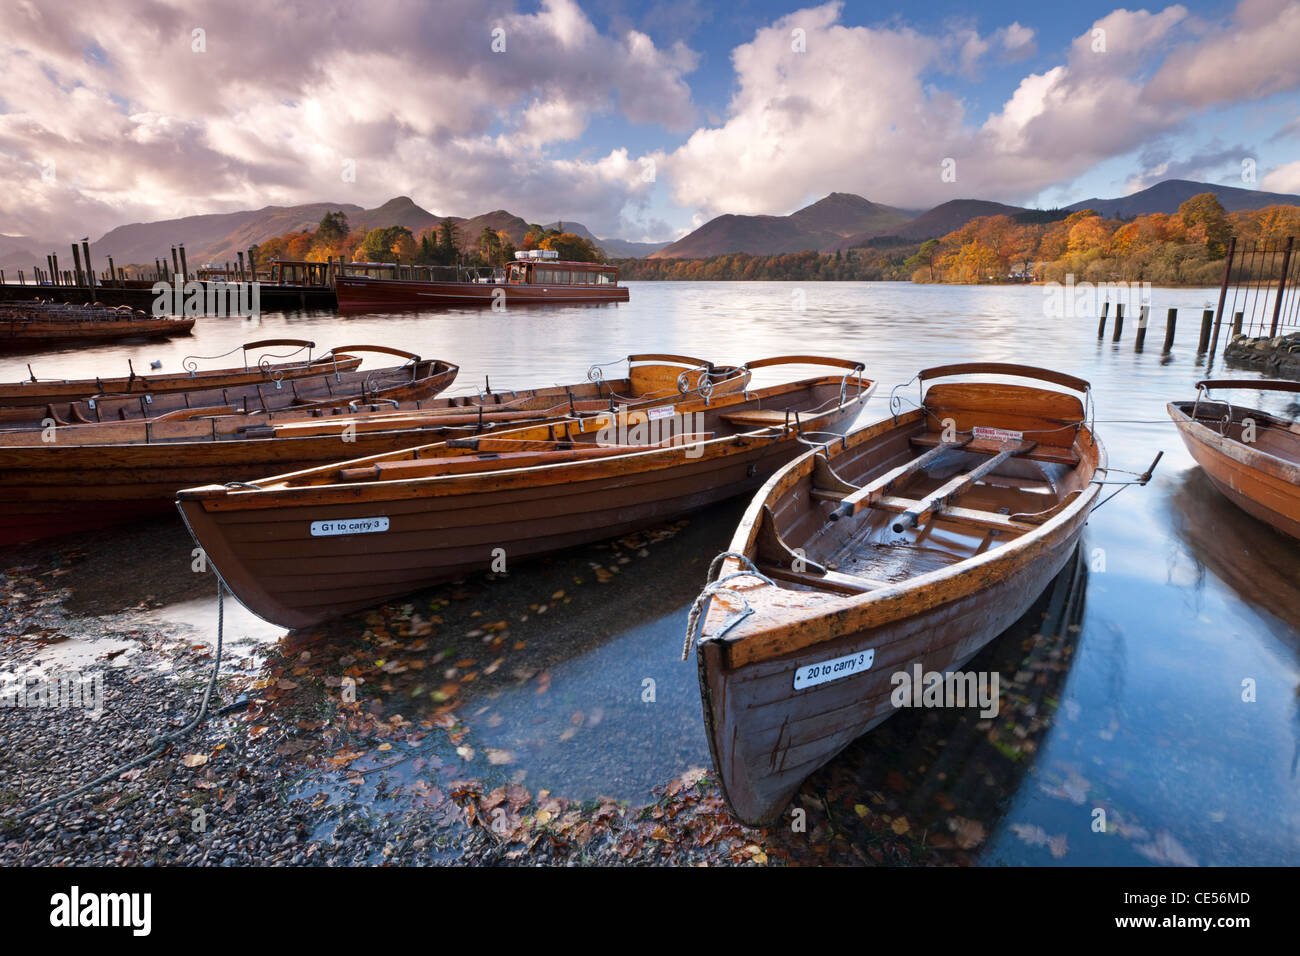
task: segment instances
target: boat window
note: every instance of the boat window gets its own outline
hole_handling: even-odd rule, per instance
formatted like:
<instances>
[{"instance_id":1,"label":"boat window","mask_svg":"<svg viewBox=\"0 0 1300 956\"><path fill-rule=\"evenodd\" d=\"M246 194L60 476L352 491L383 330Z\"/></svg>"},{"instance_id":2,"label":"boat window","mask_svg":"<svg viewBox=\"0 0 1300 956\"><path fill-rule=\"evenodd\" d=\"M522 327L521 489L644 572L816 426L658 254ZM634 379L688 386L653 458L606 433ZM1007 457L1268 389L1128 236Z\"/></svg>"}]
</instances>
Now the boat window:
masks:
<instances>
[{"instance_id":1,"label":"boat window","mask_svg":"<svg viewBox=\"0 0 1300 956\"><path fill-rule=\"evenodd\" d=\"M570 270L556 270L555 275L555 282L559 284L570 284Z\"/></svg>"}]
</instances>

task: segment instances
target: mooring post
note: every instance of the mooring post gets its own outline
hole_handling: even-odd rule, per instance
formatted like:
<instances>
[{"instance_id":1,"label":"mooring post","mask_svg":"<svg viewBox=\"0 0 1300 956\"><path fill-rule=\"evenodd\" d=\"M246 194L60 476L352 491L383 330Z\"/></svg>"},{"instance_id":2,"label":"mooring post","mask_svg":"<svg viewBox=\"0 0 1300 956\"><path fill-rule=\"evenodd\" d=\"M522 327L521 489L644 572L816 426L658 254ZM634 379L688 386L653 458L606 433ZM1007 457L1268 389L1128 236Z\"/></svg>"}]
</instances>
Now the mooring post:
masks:
<instances>
[{"instance_id":1,"label":"mooring post","mask_svg":"<svg viewBox=\"0 0 1300 956\"><path fill-rule=\"evenodd\" d=\"M179 244L179 248L181 279L182 283L189 282L189 277L185 249L183 244Z\"/></svg>"},{"instance_id":2,"label":"mooring post","mask_svg":"<svg viewBox=\"0 0 1300 956\"><path fill-rule=\"evenodd\" d=\"M18 272L20 283L20 285L25 285L25 280L23 270L19 269Z\"/></svg>"},{"instance_id":3,"label":"mooring post","mask_svg":"<svg viewBox=\"0 0 1300 956\"><path fill-rule=\"evenodd\" d=\"M171 246L171 257L172 261L171 266L171 276L176 276L179 272L179 261L177 255L177 250L175 246Z\"/></svg>"},{"instance_id":4,"label":"mooring post","mask_svg":"<svg viewBox=\"0 0 1300 956\"><path fill-rule=\"evenodd\" d=\"M241 250L237 252L239 276L241 281L245 281L245 275L244 254Z\"/></svg>"},{"instance_id":5,"label":"mooring post","mask_svg":"<svg viewBox=\"0 0 1300 956\"><path fill-rule=\"evenodd\" d=\"M1234 314L1232 325L1232 332L1234 336L1242 334L1244 322L1244 311L1239 311Z\"/></svg>"},{"instance_id":6,"label":"mooring post","mask_svg":"<svg viewBox=\"0 0 1300 956\"><path fill-rule=\"evenodd\" d=\"M1177 308L1170 308L1167 313L1167 317L1165 333L1165 337L1162 349L1162 354L1168 354L1171 352L1176 330L1177 312Z\"/></svg>"},{"instance_id":7,"label":"mooring post","mask_svg":"<svg viewBox=\"0 0 1300 956\"><path fill-rule=\"evenodd\" d=\"M1147 330L1150 306L1145 304L1140 307L1140 312L1135 343L1135 352L1143 352L1145 337Z\"/></svg>"},{"instance_id":8,"label":"mooring post","mask_svg":"<svg viewBox=\"0 0 1300 956\"><path fill-rule=\"evenodd\" d=\"M117 273L112 256L108 256L109 270L109 275L110 281L116 280Z\"/></svg>"},{"instance_id":9,"label":"mooring post","mask_svg":"<svg viewBox=\"0 0 1300 956\"><path fill-rule=\"evenodd\" d=\"M1210 345L1209 358L1211 363L1217 350L1224 308L1226 303L1226 296L1235 255L1236 236L1230 238L1225 260L1225 269L1220 290L1220 294L1216 311L1212 339Z\"/></svg>"},{"instance_id":10,"label":"mooring post","mask_svg":"<svg viewBox=\"0 0 1300 956\"><path fill-rule=\"evenodd\" d=\"M1198 343L1198 355L1206 353L1209 347L1214 311L1208 308L1203 311L1201 324L1200 335Z\"/></svg>"},{"instance_id":11,"label":"mooring post","mask_svg":"<svg viewBox=\"0 0 1300 956\"><path fill-rule=\"evenodd\" d=\"M1116 302L1116 307L1115 322L1112 340L1114 342L1120 341L1123 327L1124 311L1124 307L1123 303Z\"/></svg>"},{"instance_id":12,"label":"mooring post","mask_svg":"<svg viewBox=\"0 0 1300 956\"><path fill-rule=\"evenodd\" d=\"M1288 237L1284 249L1281 271L1276 292L1270 330L1270 338L1276 338L1278 334L1279 320L1287 276L1293 247L1294 237Z\"/></svg>"},{"instance_id":13,"label":"mooring post","mask_svg":"<svg viewBox=\"0 0 1300 956\"><path fill-rule=\"evenodd\" d=\"M87 288L93 292L96 285L96 279L94 271L91 265L90 251L88 241L83 240L82 245L84 264L87 281Z\"/></svg>"},{"instance_id":14,"label":"mooring post","mask_svg":"<svg viewBox=\"0 0 1300 956\"><path fill-rule=\"evenodd\" d=\"M255 282L258 278L255 254L255 247L249 247L247 251L249 266L251 280Z\"/></svg>"},{"instance_id":15,"label":"mooring post","mask_svg":"<svg viewBox=\"0 0 1300 956\"><path fill-rule=\"evenodd\" d=\"M1098 339L1103 339L1110 304L1109 299L1103 303L1098 328Z\"/></svg>"},{"instance_id":16,"label":"mooring post","mask_svg":"<svg viewBox=\"0 0 1300 956\"><path fill-rule=\"evenodd\" d=\"M74 267L73 272L75 286L79 288L83 285L82 274L82 267L80 253L76 244L74 242L71 247L73 254L73 263Z\"/></svg>"}]
</instances>

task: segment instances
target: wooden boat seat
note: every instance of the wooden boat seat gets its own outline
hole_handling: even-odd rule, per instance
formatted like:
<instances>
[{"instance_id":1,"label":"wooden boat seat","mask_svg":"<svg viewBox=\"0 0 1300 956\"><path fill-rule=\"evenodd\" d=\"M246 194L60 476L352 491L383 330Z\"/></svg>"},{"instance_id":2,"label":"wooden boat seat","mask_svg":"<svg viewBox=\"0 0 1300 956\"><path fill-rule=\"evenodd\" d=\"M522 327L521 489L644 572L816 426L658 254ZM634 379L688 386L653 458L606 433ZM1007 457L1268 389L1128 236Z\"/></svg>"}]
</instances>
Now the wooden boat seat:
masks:
<instances>
[{"instance_id":1,"label":"wooden boat seat","mask_svg":"<svg viewBox=\"0 0 1300 956\"><path fill-rule=\"evenodd\" d=\"M1016 457L1030 460L1061 464L1073 467L1079 465L1079 456L1073 450L1055 446L1039 445L1031 451ZM1001 442L985 439L969 441L964 447L966 451L983 454L996 454L1002 450ZM933 448L943 444L941 437L937 432L911 437L911 444L920 447Z\"/></svg>"},{"instance_id":2,"label":"wooden boat seat","mask_svg":"<svg viewBox=\"0 0 1300 956\"><path fill-rule=\"evenodd\" d=\"M942 521L1017 534L1021 534L1034 530L1034 525L999 513L956 506L947 506L933 514L932 520ZM926 501L894 496L885 496L873 502L871 507L885 511L903 514L917 511L926 505Z\"/></svg>"},{"instance_id":3,"label":"wooden boat seat","mask_svg":"<svg viewBox=\"0 0 1300 956\"><path fill-rule=\"evenodd\" d=\"M773 579L803 585L820 590L827 590L849 594L862 593L890 586L889 582L828 570L817 572L798 572L778 565L758 564L759 571Z\"/></svg>"},{"instance_id":4,"label":"wooden boat seat","mask_svg":"<svg viewBox=\"0 0 1300 956\"><path fill-rule=\"evenodd\" d=\"M754 409L720 414L720 418L727 423L742 426L786 426L788 422L793 424L793 417L788 415L785 411Z\"/></svg>"}]
</instances>

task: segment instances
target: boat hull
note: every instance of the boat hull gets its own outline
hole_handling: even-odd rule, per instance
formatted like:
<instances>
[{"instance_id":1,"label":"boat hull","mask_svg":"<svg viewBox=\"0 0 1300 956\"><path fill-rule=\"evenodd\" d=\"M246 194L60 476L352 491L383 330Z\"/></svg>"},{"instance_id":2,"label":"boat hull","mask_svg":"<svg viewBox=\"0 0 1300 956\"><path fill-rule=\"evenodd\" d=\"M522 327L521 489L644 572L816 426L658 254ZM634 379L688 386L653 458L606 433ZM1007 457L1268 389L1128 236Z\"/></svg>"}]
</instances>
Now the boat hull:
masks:
<instances>
[{"instance_id":1,"label":"boat hull","mask_svg":"<svg viewBox=\"0 0 1300 956\"><path fill-rule=\"evenodd\" d=\"M189 335L196 321L191 318L159 318L54 322L28 321L19 319L0 319L0 352L24 352L80 344L117 341L136 338L145 339Z\"/></svg>"},{"instance_id":2,"label":"boat hull","mask_svg":"<svg viewBox=\"0 0 1300 956\"><path fill-rule=\"evenodd\" d=\"M555 303L604 303L629 301L628 287L616 285L573 286L569 285L497 284L462 282L433 282L340 276L334 281L339 308L355 309L416 308L427 306L483 305L489 306L502 301L506 306L515 305Z\"/></svg>"},{"instance_id":3,"label":"boat hull","mask_svg":"<svg viewBox=\"0 0 1300 956\"><path fill-rule=\"evenodd\" d=\"M1075 551L1085 518L1081 517L1052 538L1026 567L992 578L989 583L950 603L876 627L858 630L803 651L773 660L729 668L723 643L706 641L699 648L698 666L706 727L713 757L726 799L737 817L754 826L776 821L809 775L896 712L892 675L920 666L922 673L952 671L960 668L1026 612ZM865 672L790 694L792 677L799 667L874 651L872 667ZM723 739L717 731L723 727L730 731Z\"/></svg>"},{"instance_id":4,"label":"boat hull","mask_svg":"<svg viewBox=\"0 0 1300 956\"><path fill-rule=\"evenodd\" d=\"M1081 420L1084 406L1043 391L988 385L960 394L973 405L930 406L930 396L956 397L933 388L925 407L870 425L819 453L810 452L774 475L751 503L730 545L730 555L742 554L772 578L749 575L728 579L729 596L713 597L706 608L696 659L705 723L722 792L739 820L761 826L777 820L807 777L896 711L897 676L957 671L1025 613L1072 556L1098 493L1090 477L1105 466L1102 447L1081 423L1066 431L1060 425ZM977 509L938 511L901 533L886 503L902 491L880 491L879 505L834 518L843 495L906 470L938 426L951 416L959 433L988 423L1045 438L1036 452L1052 471L1055 496L1027 510L1016 479L1040 488L1050 481L1039 464L1011 462L969 495L982 503ZM936 475L913 470L911 480L940 486L951 477L936 457ZM826 568L805 573L775 557L773 549ZM840 676L811 682L801 669L824 663ZM722 576L738 573L743 567L733 555L722 562ZM829 479L848 483L844 490L831 489ZM1034 401L1052 410L1034 413ZM742 599L749 613L737 614Z\"/></svg>"},{"instance_id":5,"label":"boat hull","mask_svg":"<svg viewBox=\"0 0 1300 956\"><path fill-rule=\"evenodd\" d=\"M1191 417L1194 402L1174 402L1166 406L1188 451L1216 488L1243 511L1294 538L1300 538L1300 469L1290 462L1281 460L1260 447L1255 447L1219 433ZM1236 407L1235 414L1253 416L1262 422L1271 418L1266 412Z\"/></svg>"},{"instance_id":6,"label":"boat hull","mask_svg":"<svg viewBox=\"0 0 1300 956\"><path fill-rule=\"evenodd\" d=\"M538 456L506 469L488 459L489 470L471 474L444 473L416 480L310 483L310 474L264 479L255 490L193 488L180 493L177 503L193 535L240 602L266 620L287 627L304 627L470 573L512 567L516 562L611 538L687 514L759 487L765 477L806 449L795 428L778 425L674 447L611 446L609 456L553 464ZM846 397L842 378L776 387L696 409L718 420L745 407L775 409L765 413L784 421L784 408L812 407L826 409L802 420L808 431L839 431L849 425L871 393L871 386ZM546 433L567 435L570 422L500 434L494 442ZM582 425L592 437L620 418L606 415ZM435 445L405 453L411 464L439 453ZM338 531L364 520L373 533ZM351 462L330 470L335 474L356 469Z\"/></svg>"}]
</instances>

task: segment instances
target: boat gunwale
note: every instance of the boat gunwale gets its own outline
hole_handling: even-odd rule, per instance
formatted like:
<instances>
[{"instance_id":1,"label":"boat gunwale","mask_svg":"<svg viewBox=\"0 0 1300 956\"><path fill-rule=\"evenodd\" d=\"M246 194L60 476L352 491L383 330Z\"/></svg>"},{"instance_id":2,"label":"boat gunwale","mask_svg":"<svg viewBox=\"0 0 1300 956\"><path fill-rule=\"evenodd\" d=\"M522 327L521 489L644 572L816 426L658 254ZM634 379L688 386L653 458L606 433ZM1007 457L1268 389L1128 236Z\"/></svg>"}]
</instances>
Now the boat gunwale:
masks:
<instances>
[{"instance_id":1,"label":"boat gunwale","mask_svg":"<svg viewBox=\"0 0 1300 956\"><path fill-rule=\"evenodd\" d=\"M227 488L219 484L179 490L176 501L198 503L207 511L247 511L291 507L306 507L479 493L484 482L498 481L495 491L604 478L621 463L637 461L637 472L663 469L680 464L685 449L702 449L686 459L692 463L725 456L737 441L770 439L773 444L799 433L791 426L771 425L701 441L659 448L631 448L626 452L594 460L546 463L463 474L432 475L371 481L351 481L322 484L286 485L295 478L390 460L417 460L410 455L447 445L442 441L259 479L272 487ZM586 431L600 422L623 421L630 425L646 419L647 408L635 408L619 412L602 412L581 420L564 418L493 433L491 439L508 439L514 433L578 422ZM799 419L800 430L815 431L815 426L869 400L878 383L860 376L847 379L850 386L862 384L861 390L844 396L843 401L813 416ZM752 401L845 382L846 376L818 376L744 392L727 393L724 397ZM685 407L688 414L708 407L695 398ZM383 495L367 497L364 490L384 489ZM291 503L294 498L311 498L310 503Z\"/></svg>"},{"instance_id":2,"label":"boat gunwale","mask_svg":"<svg viewBox=\"0 0 1300 956\"><path fill-rule=\"evenodd\" d=\"M1282 457L1256 445L1252 445L1214 430L1207 423L1191 417L1187 410L1197 404L1192 400L1178 400L1167 403L1166 409L1181 434L1200 445L1252 470L1292 485L1300 485L1300 457L1294 460ZM1256 408L1225 403L1212 404L1226 404L1235 412L1255 415L1281 423L1294 424L1285 418ZM1300 450L1300 436L1296 436L1297 446Z\"/></svg>"}]
</instances>

